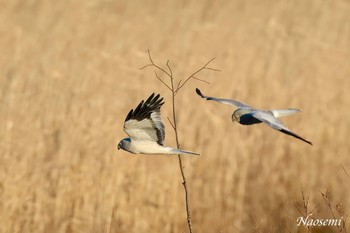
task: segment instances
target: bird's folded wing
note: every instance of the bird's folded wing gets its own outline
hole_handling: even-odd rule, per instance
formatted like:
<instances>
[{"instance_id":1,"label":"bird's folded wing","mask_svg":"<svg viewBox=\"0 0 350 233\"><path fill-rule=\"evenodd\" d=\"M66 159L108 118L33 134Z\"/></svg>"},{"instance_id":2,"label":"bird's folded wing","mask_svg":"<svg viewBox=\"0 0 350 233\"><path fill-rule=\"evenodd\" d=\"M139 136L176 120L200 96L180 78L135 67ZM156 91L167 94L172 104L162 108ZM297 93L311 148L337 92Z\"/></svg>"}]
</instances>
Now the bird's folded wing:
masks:
<instances>
[{"instance_id":1,"label":"bird's folded wing","mask_svg":"<svg viewBox=\"0 0 350 233\"><path fill-rule=\"evenodd\" d=\"M220 103L229 105L237 107L249 107L249 106L241 102L235 100L229 99L225 99L212 97L203 95L201 91L197 88L196 87L196 92L199 96L208 100L211 100L216 101Z\"/></svg>"}]
</instances>

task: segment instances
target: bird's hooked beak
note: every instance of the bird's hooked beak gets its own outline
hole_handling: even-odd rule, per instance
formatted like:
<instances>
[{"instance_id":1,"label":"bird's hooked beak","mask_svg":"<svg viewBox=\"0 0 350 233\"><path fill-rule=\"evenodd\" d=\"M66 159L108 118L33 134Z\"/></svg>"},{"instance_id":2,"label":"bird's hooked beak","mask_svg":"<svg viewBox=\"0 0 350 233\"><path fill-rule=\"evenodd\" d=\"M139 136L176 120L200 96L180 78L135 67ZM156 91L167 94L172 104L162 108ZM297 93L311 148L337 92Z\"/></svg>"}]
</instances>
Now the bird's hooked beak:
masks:
<instances>
[{"instance_id":1,"label":"bird's hooked beak","mask_svg":"<svg viewBox=\"0 0 350 233\"><path fill-rule=\"evenodd\" d=\"M122 149L121 148L121 144L119 143L117 147L118 150Z\"/></svg>"}]
</instances>

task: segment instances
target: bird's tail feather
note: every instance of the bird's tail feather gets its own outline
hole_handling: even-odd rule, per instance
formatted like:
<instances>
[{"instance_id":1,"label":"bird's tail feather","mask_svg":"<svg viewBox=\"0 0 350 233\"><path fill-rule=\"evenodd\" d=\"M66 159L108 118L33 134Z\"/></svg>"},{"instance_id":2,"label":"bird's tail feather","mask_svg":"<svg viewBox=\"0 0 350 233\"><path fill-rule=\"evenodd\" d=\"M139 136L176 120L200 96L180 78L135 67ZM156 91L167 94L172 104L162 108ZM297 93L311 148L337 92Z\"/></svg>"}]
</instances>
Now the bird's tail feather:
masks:
<instances>
[{"instance_id":1,"label":"bird's tail feather","mask_svg":"<svg viewBox=\"0 0 350 233\"><path fill-rule=\"evenodd\" d=\"M199 156L200 154L193 152L179 149L173 148L173 150L174 154L178 154L189 155L194 155Z\"/></svg>"},{"instance_id":2,"label":"bird's tail feather","mask_svg":"<svg viewBox=\"0 0 350 233\"><path fill-rule=\"evenodd\" d=\"M272 114L276 117L280 117L292 115L296 113L301 112L301 110L297 109L287 109L283 110L271 110Z\"/></svg>"}]
</instances>

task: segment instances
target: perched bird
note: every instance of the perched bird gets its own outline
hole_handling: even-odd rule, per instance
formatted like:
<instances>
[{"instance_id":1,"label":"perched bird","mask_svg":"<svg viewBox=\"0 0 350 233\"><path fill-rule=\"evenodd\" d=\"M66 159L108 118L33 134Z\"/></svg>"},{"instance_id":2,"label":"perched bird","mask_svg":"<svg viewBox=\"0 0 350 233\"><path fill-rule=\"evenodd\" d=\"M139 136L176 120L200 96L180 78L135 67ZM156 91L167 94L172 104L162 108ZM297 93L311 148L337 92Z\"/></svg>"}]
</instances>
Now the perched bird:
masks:
<instances>
[{"instance_id":1,"label":"perched bird","mask_svg":"<svg viewBox=\"0 0 350 233\"><path fill-rule=\"evenodd\" d=\"M208 100L212 100L224 104L235 106L237 109L233 112L232 117L232 122L236 121L243 125L250 125L260 123L264 123L273 128L281 132L299 139L311 145L313 143L301 137L296 134L289 129L277 118L285 116L292 115L301 111L298 109L272 110L261 110L253 108L250 106L235 100L217 98L208 96L204 96L198 88L196 88L196 92L199 96Z\"/></svg>"},{"instance_id":2,"label":"perched bird","mask_svg":"<svg viewBox=\"0 0 350 233\"><path fill-rule=\"evenodd\" d=\"M154 92L146 101L141 101L134 111L133 108L128 114L125 120L124 125L124 131L128 134L129 138L125 138L120 141L118 145L118 150L121 149L136 154L173 154L196 155L200 155L196 153L175 148L167 147L164 145L165 133L165 128L161 118L160 108L164 103L162 99L159 94L155 96Z\"/></svg>"}]
</instances>

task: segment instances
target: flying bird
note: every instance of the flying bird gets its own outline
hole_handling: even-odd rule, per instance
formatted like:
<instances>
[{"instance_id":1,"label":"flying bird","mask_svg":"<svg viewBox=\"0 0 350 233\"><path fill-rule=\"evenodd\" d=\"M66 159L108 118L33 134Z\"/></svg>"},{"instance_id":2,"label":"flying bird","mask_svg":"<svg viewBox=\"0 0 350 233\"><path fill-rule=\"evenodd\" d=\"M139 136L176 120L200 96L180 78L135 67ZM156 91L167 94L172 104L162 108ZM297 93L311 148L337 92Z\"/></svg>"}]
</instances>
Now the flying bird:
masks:
<instances>
[{"instance_id":1,"label":"flying bird","mask_svg":"<svg viewBox=\"0 0 350 233\"><path fill-rule=\"evenodd\" d=\"M200 90L196 87L196 93L201 97L207 100L211 100L216 101L220 103L230 105L236 108L232 115L232 122L236 121L243 125L250 125L260 123L264 123L272 128L290 136L297 138L311 145L313 143L301 137L296 134L289 129L277 118L294 114L300 112L300 109L271 110L262 110L256 109L248 105L241 102L235 100L218 98L203 95Z\"/></svg>"},{"instance_id":2,"label":"flying bird","mask_svg":"<svg viewBox=\"0 0 350 233\"><path fill-rule=\"evenodd\" d=\"M131 153L138 154L172 154L195 155L199 155L199 154L192 152L170 147L165 146L164 142L165 136L165 127L161 118L160 108L164 104L163 100L160 96L153 93L146 101L142 100L136 108L131 110L126 117L124 124L124 131L128 134L129 138L125 138L120 141L118 145L118 150L122 149Z\"/></svg>"}]
</instances>

